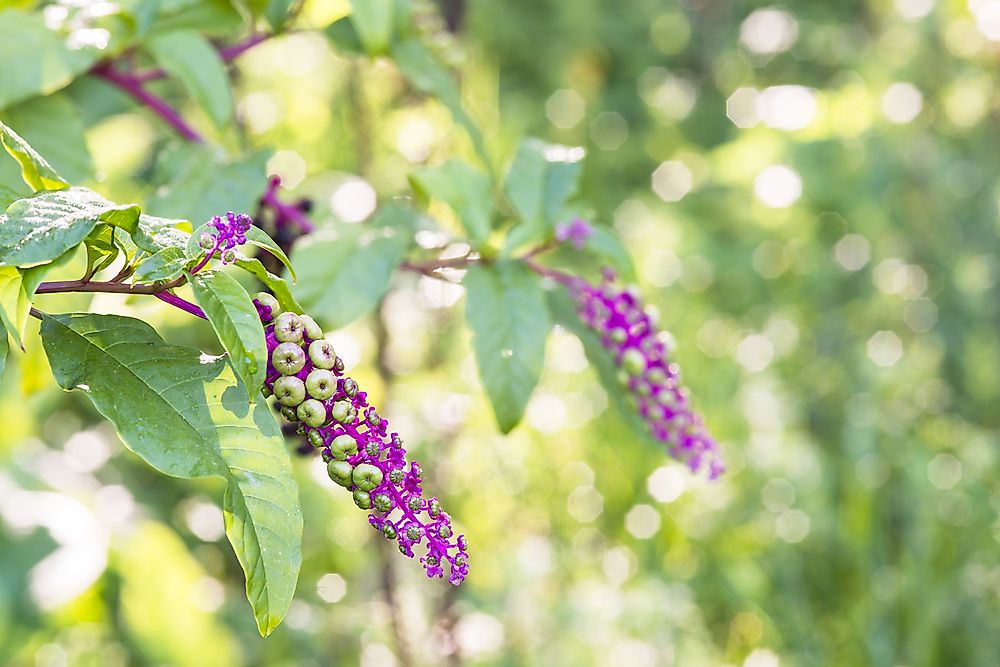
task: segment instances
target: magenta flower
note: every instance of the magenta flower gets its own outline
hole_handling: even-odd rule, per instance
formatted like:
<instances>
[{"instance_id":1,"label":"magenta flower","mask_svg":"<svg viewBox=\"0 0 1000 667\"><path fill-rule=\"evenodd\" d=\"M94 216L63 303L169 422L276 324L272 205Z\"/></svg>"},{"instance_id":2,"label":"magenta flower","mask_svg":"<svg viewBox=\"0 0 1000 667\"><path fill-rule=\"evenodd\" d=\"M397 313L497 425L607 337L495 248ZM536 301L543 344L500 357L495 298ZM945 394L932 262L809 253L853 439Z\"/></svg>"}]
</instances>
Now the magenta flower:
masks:
<instances>
[{"instance_id":1,"label":"magenta flower","mask_svg":"<svg viewBox=\"0 0 1000 667\"><path fill-rule=\"evenodd\" d=\"M235 247L247 243L246 235L253 223L252 219L244 214L239 214L229 211L224 218L220 216L214 216L210 222L215 231L204 231L199 238L199 244L206 252L205 257L193 272L196 272L217 254L224 264L232 264L236 259Z\"/></svg>"},{"instance_id":2,"label":"magenta flower","mask_svg":"<svg viewBox=\"0 0 1000 667\"><path fill-rule=\"evenodd\" d=\"M555 230L555 236L556 240L562 243L570 241L577 250L583 249L587 241L593 233L593 229L590 224L579 218L575 218L570 222L557 224Z\"/></svg>"},{"instance_id":3,"label":"magenta flower","mask_svg":"<svg viewBox=\"0 0 1000 667\"><path fill-rule=\"evenodd\" d=\"M724 470L716 442L708 433L700 417L691 407L688 392L681 386L679 366L671 361L672 348L669 334L657 332L654 322L633 290L616 287L614 273L607 269L601 284L596 286L579 279L570 282L569 289L577 304L579 319L599 335L601 343L609 352L620 369L619 379L633 398L639 414L655 439L665 444L670 455L688 465L693 472L706 467L710 480L718 477Z\"/></svg>"},{"instance_id":4,"label":"magenta flower","mask_svg":"<svg viewBox=\"0 0 1000 667\"><path fill-rule=\"evenodd\" d=\"M426 552L420 560L428 577L443 577L447 563L450 584L459 585L468 573L467 542L463 534L455 537L450 517L442 508L437 498L424 499L422 491L422 469L417 462L407 462L402 440L369 403L355 380L344 376L344 365L316 323L307 316L281 312L275 299L268 294L258 294L254 301L265 327L269 356L266 391L276 397L287 420L298 423L297 430L322 456L331 479L351 492L356 506L369 511L369 523L387 539L395 540L401 553L413 559L415 547L426 543Z\"/></svg>"}]
</instances>

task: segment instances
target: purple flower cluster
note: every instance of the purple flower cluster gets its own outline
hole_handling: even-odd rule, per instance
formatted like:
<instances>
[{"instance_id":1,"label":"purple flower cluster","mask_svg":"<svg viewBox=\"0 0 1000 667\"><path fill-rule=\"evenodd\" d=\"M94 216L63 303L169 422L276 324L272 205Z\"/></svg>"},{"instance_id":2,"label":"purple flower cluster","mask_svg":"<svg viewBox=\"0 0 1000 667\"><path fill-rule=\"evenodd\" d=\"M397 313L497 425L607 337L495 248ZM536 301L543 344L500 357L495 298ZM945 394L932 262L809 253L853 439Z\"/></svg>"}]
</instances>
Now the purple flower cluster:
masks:
<instances>
[{"instance_id":1,"label":"purple flower cluster","mask_svg":"<svg viewBox=\"0 0 1000 667\"><path fill-rule=\"evenodd\" d=\"M657 332L653 320L634 291L617 287L613 271L605 270L602 284L594 286L582 280L573 280L568 286L577 304L580 319L600 336L601 343L611 354L619 368L619 379L629 392L640 416L648 426L654 438L665 444L671 456L686 463L694 472L706 466L710 479L716 479L724 470L717 444L704 427L701 417L692 410L687 390L681 387L679 366L671 361L671 339L669 334Z\"/></svg>"},{"instance_id":2,"label":"purple flower cluster","mask_svg":"<svg viewBox=\"0 0 1000 667\"><path fill-rule=\"evenodd\" d=\"M587 241L593 233L593 229L590 224L579 218L575 218L570 222L557 224L555 228L555 239L562 243L570 241L575 249L579 250L583 249Z\"/></svg>"},{"instance_id":3,"label":"purple flower cluster","mask_svg":"<svg viewBox=\"0 0 1000 667\"><path fill-rule=\"evenodd\" d=\"M202 265L218 253L223 264L232 264L236 259L235 247L247 243L246 235L253 223L252 219L248 215L239 214L229 211L224 218L220 216L214 216L209 223L216 231L204 231L199 238L199 243L202 249L206 250L206 258Z\"/></svg>"},{"instance_id":4,"label":"purple flower cluster","mask_svg":"<svg viewBox=\"0 0 1000 667\"><path fill-rule=\"evenodd\" d=\"M428 577L442 577L448 564L450 582L458 586L468 573L467 541L464 535L454 536L450 516L444 512L437 498L424 499L422 492L422 469L417 462L407 463L403 442L398 434L389 432L389 425L367 401L367 396L352 378L344 376L344 365L311 317L282 312L273 296L261 292L253 300L264 324L269 356L265 393L276 398L286 419L297 424L297 432L323 456L331 480L351 491L356 506L371 511L368 522L386 538L397 542L400 553L414 558L414 547L426 542L427 550L421 560Z\"/></svg>"}]
</instances>

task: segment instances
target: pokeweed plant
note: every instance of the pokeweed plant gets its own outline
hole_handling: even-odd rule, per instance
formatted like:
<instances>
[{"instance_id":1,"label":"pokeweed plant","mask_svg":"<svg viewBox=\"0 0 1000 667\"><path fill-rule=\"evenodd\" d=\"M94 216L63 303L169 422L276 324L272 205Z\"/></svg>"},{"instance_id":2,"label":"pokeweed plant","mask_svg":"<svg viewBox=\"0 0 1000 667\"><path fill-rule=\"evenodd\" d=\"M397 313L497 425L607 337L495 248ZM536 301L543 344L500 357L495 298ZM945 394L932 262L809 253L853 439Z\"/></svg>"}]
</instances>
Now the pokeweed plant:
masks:
<instances>
[{"instance_id":1,"label":"pokeweed plant","mask_svg":"<svg viewBox=\"0 0 1000 667\"><path fill-rule=\"evenodd\" d=\"M288 434L299 453L319 453L334 484L344 487L375 529L411 559L418 555L428 577L444 577L457 586L469 573L469 547L436 497L425 497L422 467L406 455L402 438L370 402L323 333L372 312L401 271L463 285L466 317L481 380L501 431L508 434L520 421L544 366L546 340L555 323L578 334L609 393L636 424L637 438L659 442L669 455L714 478L724 470L716 446L682 386L669 335L661 334L634 287L623 287L614 276L631 277L629 254L609 227L588 223L577 192L584 150L528 139L521 143L501 178L481 132L464 108L431 12L423 2L365 2L321 30L336 48L355 57L388 57L413 89L442 103L468 135L478 166L456 158L411 172L408 192L381 206L365 225L341 226L312 218L310 201L284 202L279 178L265 174L266 151L227 155L171 104L150 90L151 81L175 80L218 133L238 133L226 63L295 24L295 2L212 4L211 11L195 12L151 0L97 9L85 3L56 3L39 12L0 10L0 63L20 49L40 49L54 66L40 70L15 70L0 79L0 138L19 179L0 169L0 340L0 373L11 341L23 348L28 317L41 319L40 338L56 381L63 389L84 392L131 450L163 474L178 477L220 476L228 482L222 503L227 535L245 574L247 594L262 636L277 628L292 600L301 560L302 514L285 439ZM121 204L71 182L92 176L77 103L91 101L85 85L64 89L76 80L100 80L122 91L187 144L187 150L164 149L158 163L160 184L143 205ZM41 294L101 292L151 296L210 323L226 353L222 358L166 342L147 324L135 318L87 313L50 313L36 306ZM78 280L45 280L80 252L87 266ZM449 240L444 245L418 245L417 232L430 226ZM599 283L574 274L582 258L604 274ZM232 274L244 270L261 288L253 297ZM243 28L249 34L240 40L219 39ZM46 148L44 158L18 131Z\"/></svg>"}]
</instances>

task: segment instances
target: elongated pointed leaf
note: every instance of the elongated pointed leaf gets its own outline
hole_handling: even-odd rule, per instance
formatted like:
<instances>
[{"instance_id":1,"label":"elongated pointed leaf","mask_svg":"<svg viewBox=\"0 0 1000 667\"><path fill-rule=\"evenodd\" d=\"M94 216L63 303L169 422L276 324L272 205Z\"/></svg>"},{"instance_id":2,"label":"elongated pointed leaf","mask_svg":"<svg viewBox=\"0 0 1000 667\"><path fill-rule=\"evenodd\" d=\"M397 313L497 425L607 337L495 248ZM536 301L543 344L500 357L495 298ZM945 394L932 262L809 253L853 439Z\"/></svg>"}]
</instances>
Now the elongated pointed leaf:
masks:
<instances>
[{"instance_id":1,"label":"elongated pointed leaf","mask_svg":"<svg viewBox=\"0 0 1000 667\"><path fill-rule=\"evenodd\" d=\"M491 227L491 218L493 210L490 179L486 174L459 160L452 160L439 166L421 169L411 173L409 179L414 190L424 199L440 201L452 209L476 246L482 245L489 235Z\"/></svg>"},{"instance_id":2,"label":"elongated pointed leaf","mask_svg":"<svg viewBox=\"0 0 1000 667\"><path fill-rule=\"evenodd\" d=\"M163 218L142 214L139 218L137 225L131 233L133 240L138 247L150 253L155 253L168 248L175 248L182 249L186 248L191 235L192 227L190 221Z\"/></svg>"},{"instance_id":3,"label":"elongated pointed leaf","mask_svg":"<svg viewBox=\"0 0 1000 667\"><path fill-rule=\"evenodd\" d=\"M297 274L290 260L286 254L277 244L265 231L258 227L252 226L247 232L247 242L256 247L266 250L277 258L288 270L293 282L297 280Z\"/></svg>"},{"instance_id":4,"label":"elongated pointed leaf","mask_svg":"<svg viewBox=\"0 0 1000 667\"><path fill-rule=\"evenodd\" d=\"M395 7L395 0L353 0L350 18L367 53L373 56L384 54L388 49L393 34Z\"/></svg>"},{"instance_id":5,"label":"elongated pointed leaf","mask_svg":"<svg viewBox=\"0 0 1000 667\"><path fill-rule=\"evenodd\" d=\"M238 257L235 265L254 276L269 289L278 301L283 311L289 311L300 314L305 312L293 295L286 281L268 271L258 259L254 258Z\"/></svg>"},{"instance_id":6,"label":"elongated pointed leaf","mask_svg":"<svg viewBox=\"0 0 1000 667\"><path fill-rule=\"evenodd\" d=\"M68 187L68 184L42 156L37 153L22 137L4 123L0 121L0 141L5 149L20 165L24 182L34 191L47 190L56 190Z\"/></svg>"},{"instance_id":7,"label":"elongated pointed leaf","mask_svg":"<svg viewBox=\"0 0 1000 667\"><path fill-rule=\"evenodd\" d=\"M229 360L248 389L250 397L256 400L265 378L267 366L267 350L262 324L249 295L237 281L226 273L215 271L202 271L188 277L197 302L204 311L229 356Z\"/></svg>"},{"instance_id":8,"label":"elongated pointed leaf","mask_svg":"<svg viewBox=\"0 0 1000 667\"><path fill-rule=\"evenodd\" d=\"M139 206L114 204L86 188L70 188L65 190L43 192L27 199L18 200L8 207L5 219L0 218L0 264L28 267L51 262L82 242L101 221L128 229L134 228L139 216Z\"/></svg>"},{"instance_id":9,"label":"elongated pointed leaf","mask_svg":"<svg viewBox=\"0 0 1000 667\"><path fill-rule=\"evenodd\" d=\"M293 250L293 263L300 268L301 279L294 288L294 294L307 310L320 322L331 329L341 327L368 313L378 302L388 289L392 275L404 255L410 235L402 231L412 220L412 212L386 205L372 222L372 230L358 224L342 228L340 232L324 231L300 239Z\"/></svg>"},{"instance_id":10,"label":"elongated pointed leaf","mask_svg":"<svg viewBox=\"0 0 1000 667\"><path fill-rule=\"evenodd\" d=\"M37 95L51 93L69 84L75 77L88 69L103 53L94 47L72 48L73 44L64 34L48 27L41 12L30 13L15 9L0 10L0 62L4 63L3 74L0 78L0 109Z\"/></svg>"},{"instance_id":11,"label":"elongated pointed leaf","mask_svg":"<svg viewBox=\"0 0 1000 667\"><path fill-rule=\"evenodd\" d=\"M508 246L512 248L527 242L537 242L551 235L554 225L560 221L559 216L567 202L575 193L578 187L584 153L582 148L551 145L536 139L526 139L520 146L507 174L504 186L506 197L521 220L508 239Z\"/></svg>"},{"instance_id":12,"label":"elongated pointed leaf","mask_svg":"<svg viewBox=\"0 0 1000 667\"><path fill-rule=\"evenodd\" d=\"M133 278L136 283L148 284L163 281L169 281L179 277L184 271L188 256L184 250L174 247L168 247L153 254L140 262L136 268Z\"/></svg>"},{"instance_id":13,"label":"elongated pointed leaf","mask_svg":"<svg viewBox=\"0 0 1000 667\"><path fill-rule=\"evenodd\" d=\"M416 89L435 98L448 108L456 122L466 130L480 159L488 170L492 168L482 132L463 107L458 82L445 65L439 60L435 54L416 38L409 38L395 41L391 47L391 56L402 74Z\"/></svg>"},{"instance_id":14,"label":"elongated pointed leaf","mask_svg":"<svg viewBox=\"0 0 1000 667\"><path fill-rule=\"evenodd\" d=\"M266 406L250 404L246 389L223 358L205 358L199 350L167 344L146 323L127 317L84 314L44 316L40 335L55 378L63 389L85 391L99 412L113 423L126 446L162 473L177 477L220 476L228 482L223 504L227 534L246 576L246 590L262 635L268 635L283 619L292 598L301 561L302 516L290 462L278 425Z\"/></svg>"},{"instance_id":15,"label":"elongated pointed leaf","mask_svg":"<svg viewBox=\"0 0 1000 667\"><path fill-rule=\"evenodd\" d=\"M2 379L9 350L9 341L7 331L0 329L0 379Z\"/></svg>"},{"instance_id":16,"label":"elongated pointed leaf","mask_svg":"<svg viewBox=\"0 0 1000 667\"><path fill-rule=\"evenodd\" d=\"M45 265L27 269L19 269L8 266L0 266L0 322L14 340L17 346L23 348L23 337L35 291L47 272L55 265L68 261L68 254L51 265Z\"/></svg>"},{"instance_id":17,"label":"elongated pointed leaf","mask_svg":"<svg viewBox=\"0 0 1000 667\"><path fill-rule=\"evenodd\" d=\"M473 266L468 272L463 283L467 290L466 315L473 337L473 345L482 382L491 401L501 432L508 433L518 424L539 378L544 363L545 343L551 327L549 311L538 277L519 262L502 262L489 266Z\"/></svg>"},{"instance_id":18,"label":"elongated pointed leaf","mask_svg":"<svg viewBox=\"0 0 1000 667\"><path fill-rule=\"evenodd\" d=\"M33 98L4 111L5 121L15 128L28 144L50 164L70 183L93 179L94 167L84 136L85 128L84 123L76 106L65 92ZM65 186L60 184L46 189L58 189Z\"/></svg>"},{"instance_id":19,"label":"elongated pointed leaf","mask_svg":"<svg viewBox=\"0 0 1000 667\"><path fill-rule=\"evenodd\" d=\"M149 41L148 46L154 58L161 67L179 81L189 95L206 113L218 128L225 128L232 121L234 104L229 81L224 65L215 48L198 32L191 30L183 30L159 36Z\"/></svg>"}]
</instances>

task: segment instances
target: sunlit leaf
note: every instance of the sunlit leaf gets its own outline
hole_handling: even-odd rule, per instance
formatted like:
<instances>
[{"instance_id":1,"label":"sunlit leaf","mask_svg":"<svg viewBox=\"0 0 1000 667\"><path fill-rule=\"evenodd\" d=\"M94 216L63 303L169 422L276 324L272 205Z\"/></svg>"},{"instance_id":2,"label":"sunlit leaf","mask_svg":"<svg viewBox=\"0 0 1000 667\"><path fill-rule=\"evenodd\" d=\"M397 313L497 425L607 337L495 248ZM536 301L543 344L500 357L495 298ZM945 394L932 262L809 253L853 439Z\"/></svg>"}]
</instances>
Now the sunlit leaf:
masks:
<instances>
[{"instance_id":1,"label":"sunlit leaf","mask_svg":"<svg viewBox=\"0 0 1000 667\"><path fill-rule=\"evenodd\" d=\"M482 382L490 399L501 432L508 433L519 423L540 375L544 361L546 339L550 330L549 312L539 278L521 263L503 262L488 266L472 266L463 281L467 291L466 317L473 335L473 345Z\"/></svg>"},{"instance_id":2,"label":"sunlit leaf","mask_svg":"<svg viewBox=\"0 0 1000 667\"><path fill-rule=\"evenodd\" d=\"M250 404L246 389L223 358L206 358L199 350L167 344L146 323L127 317L84 314L44 316L40 335L55 378L64 389L85 391L99 412L114 424L125 445L162 473L178 477L220 476L228 482L223 504L227 534L246 576L246 590L262 635L268 635L282 620L292 599L301 560L302 517L290 462L279 428L267 406Z\"/></svg>"}]
</instances>

